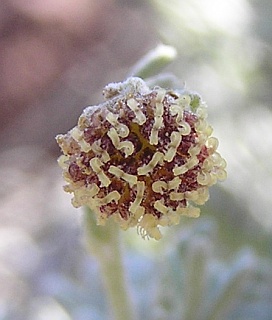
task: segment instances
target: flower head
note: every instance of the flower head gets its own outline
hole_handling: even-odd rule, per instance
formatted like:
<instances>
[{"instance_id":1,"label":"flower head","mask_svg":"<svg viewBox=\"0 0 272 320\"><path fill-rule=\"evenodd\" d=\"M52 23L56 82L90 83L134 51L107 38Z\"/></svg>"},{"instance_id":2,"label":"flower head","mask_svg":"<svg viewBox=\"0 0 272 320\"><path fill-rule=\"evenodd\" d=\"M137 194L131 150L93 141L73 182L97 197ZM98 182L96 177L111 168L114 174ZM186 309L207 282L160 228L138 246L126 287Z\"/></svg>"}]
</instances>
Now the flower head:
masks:
<instances>
[{"instance_id":1,"label":"flower head","mask_svg":"<svg viewBox=\"0 0 272 320\"><path fill-rule=\"evenodd\" d=\"M85 205L92 209L96 215L98 224L102 224L113 215L123 229L136 226L141 235L158 239L162 236L158 226L166 226L178 224L181 216L199 217L200 209L194 205L203 205L209 198L208 188L218 181L226 178L226 162L217 151L218 139L211 137L212 127L206 122L207 110L199 95L190 92L167 90L157 87L150 89L141 78L132 77L124 82L106 85L103 93L106 101L100 105L87 107L79 118L78 125L65 134L55 137L64 154L58 160L64 172L64 177L68 184L64 187L65 191L73 194L72 204L76 207Z\"/></svg>"}]
</instances>

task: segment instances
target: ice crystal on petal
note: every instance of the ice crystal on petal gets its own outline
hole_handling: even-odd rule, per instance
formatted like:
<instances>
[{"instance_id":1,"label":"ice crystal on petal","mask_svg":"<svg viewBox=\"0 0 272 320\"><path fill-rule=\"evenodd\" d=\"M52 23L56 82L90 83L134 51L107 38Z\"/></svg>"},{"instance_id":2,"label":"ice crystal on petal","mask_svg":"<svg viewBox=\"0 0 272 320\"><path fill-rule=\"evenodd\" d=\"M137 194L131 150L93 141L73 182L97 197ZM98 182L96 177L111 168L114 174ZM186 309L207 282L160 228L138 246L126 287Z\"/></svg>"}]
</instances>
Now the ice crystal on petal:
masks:
<instances>
[{"instance_id":1,"label":"ice crystal on petal","mask_svg":"<svg viewBox=\"0 0 272 320\"><path fill-rule=\"evenodd\" d=\"M203 205L209 198L209 187L226 178L226 162L217 151L218 139L211 137L212 129L206 120L208 110L199 95L189 92L169 90L158 87L150 89L141 78L132 77L124 82L107 85L103 92L106 101L96 106L86 107L78 121L78 125L65 134L55 137L64 154L59 159L59 164L63 170L63 176L67 183L63 190L73 194L72 204L76 207L87 206L96 214L98 224L103 224L113 215L123 229L136 226L140 235L157 239L162 236L158 226L167 226L178 224L181 216L198 217L201 210L194 205Z\"/></svg>"}]
</instances>

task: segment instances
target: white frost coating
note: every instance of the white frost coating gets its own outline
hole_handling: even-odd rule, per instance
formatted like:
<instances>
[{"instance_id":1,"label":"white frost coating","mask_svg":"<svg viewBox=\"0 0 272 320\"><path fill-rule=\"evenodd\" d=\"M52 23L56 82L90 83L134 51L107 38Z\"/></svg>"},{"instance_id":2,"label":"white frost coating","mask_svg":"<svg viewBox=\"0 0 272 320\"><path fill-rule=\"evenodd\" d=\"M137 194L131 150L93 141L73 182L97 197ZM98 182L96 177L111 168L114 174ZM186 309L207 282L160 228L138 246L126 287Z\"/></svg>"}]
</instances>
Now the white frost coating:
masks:
<instances>
[{"instance_id":1,"label":"white frost coating","mask_svg":"<svg viewBox=\"0 0 272 320\"><path fill-rule=\"evenodd\" d=\"M159 152L155 152L151 160L148 164L138 168L137 171L139 175L145 175L153 170L158 163L163 159L163 153Z\"/></svg>"},{"instance_id":2,"label":"white frost coating","mask_svg":"<svg viewBox=\"0 0 272 320\"><path fill-rule=\"evenodd\" d=\"M139 107L139 105L137 101L133 98L131 98L127 100L127 104L130 109L134 112L135 116L135 122L136 122L140 125L144 124L146 121L146 117Z\"/></svg>"}]
</instances>

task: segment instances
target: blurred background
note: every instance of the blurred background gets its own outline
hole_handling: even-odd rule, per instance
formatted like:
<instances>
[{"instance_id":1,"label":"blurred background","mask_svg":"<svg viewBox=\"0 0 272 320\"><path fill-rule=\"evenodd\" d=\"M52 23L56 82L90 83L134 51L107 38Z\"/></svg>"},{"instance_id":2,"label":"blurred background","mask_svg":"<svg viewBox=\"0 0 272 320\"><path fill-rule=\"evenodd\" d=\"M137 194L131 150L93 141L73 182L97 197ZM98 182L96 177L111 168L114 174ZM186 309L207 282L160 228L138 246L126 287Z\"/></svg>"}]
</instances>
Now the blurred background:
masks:
<instances>
[{"instance_id":1,"label":"blurred background","mask_svg":"<svg viewBox=\"0 0 272 320\"><path fill-rule=\"evenodd\" d=\"M132 230L122 233L125 249L125 265L133 297L141 319L201 320L222 319L270 320L272 312L272 59L272 2L268 0L167 0L6 0L0 2L0 210L0 320L90 320L111 319L97 263L85 250L82 239L82 211L71 206L70 197L62 191L63 181L56 160L60 153L54 139L56 134L64 133L74 126L84 107L102 102L102 89L107 83L121 81L127 77L131 68L141 57L160 43L175 46L179 56L165 71L174 73L189 89L199 92L209 107L209 119L220 142L219 151L228 162L228 180L212 188L210 200L197 220L183 219L181 225L165 230L165 236L160 242L144 241Z\"/></svg>"}]
</instances>

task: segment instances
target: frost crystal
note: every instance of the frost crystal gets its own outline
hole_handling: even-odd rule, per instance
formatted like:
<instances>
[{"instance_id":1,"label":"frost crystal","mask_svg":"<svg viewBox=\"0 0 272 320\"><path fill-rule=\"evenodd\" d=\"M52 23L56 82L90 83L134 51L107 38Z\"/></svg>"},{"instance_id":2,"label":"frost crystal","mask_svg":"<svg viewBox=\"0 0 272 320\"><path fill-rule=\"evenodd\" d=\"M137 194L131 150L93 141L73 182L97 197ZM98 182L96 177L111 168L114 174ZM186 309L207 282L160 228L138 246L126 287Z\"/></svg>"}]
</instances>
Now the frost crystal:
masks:
<instances>
[{"instance_id":1,"label":"frost crystal","mask_svg":"<svg viewBox=\"0 0 272 320\"><path fill-rule=\"evenodd\" d=\"M218 139L211 137L212 128L206 121L207 113L206 106L197 94L189 92L168 90L157 87L150 90L142 79L133 77L121 83L109 84L104 90L105 102L97 106L86 107L79 119L78 124L66 134L55 137L64 154L58 160L64 172L64 177L68 184L64 187L65 191L73 194L72 204L76 207L86 205L96 214L98 224L102 224L113 215L123 229L136 226L142 237L161 238L161 233L158 227L178 224L181 216L198 217L201 210L193 205L203 205L209 198L208 188L218 181L226 178L226 162L217 151Z\"/></svg>"}]
</instances>

